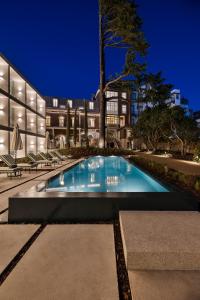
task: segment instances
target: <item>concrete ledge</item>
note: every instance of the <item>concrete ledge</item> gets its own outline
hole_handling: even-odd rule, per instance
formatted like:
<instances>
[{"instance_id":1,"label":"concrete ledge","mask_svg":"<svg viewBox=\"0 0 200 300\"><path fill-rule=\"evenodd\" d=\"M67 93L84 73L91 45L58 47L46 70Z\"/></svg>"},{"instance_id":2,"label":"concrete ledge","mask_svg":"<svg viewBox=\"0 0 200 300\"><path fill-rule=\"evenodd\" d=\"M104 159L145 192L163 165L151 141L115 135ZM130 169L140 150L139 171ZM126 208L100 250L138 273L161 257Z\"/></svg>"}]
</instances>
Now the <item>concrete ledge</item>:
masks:
<instances>
[{"instance_id":1,"label":"concrete ledge","mask_svg":"<svg viewBox=\"0 0 200 300\"><path fill-rule=\"evenodd\" d=\"M129 278L133 299L140 300L200 300L200 271L129 271Z\"/></svg>"},{"instance_id":2,"label":"concrete ledge","mask_svg":"<svg viewBox=\"0 0 200 300\"><path fill-rule=\"evenodd\" d=\"M13 299L18 300L47 300L51 299L66 300L119 300L116 267L113 227L112 225L49 225L41 234L8 277L0 289L0 299L9 300Z\"/></svg>"},{"instance_id":3,"label":"concrete ledge","mask_svg":"<svg viewBox=\"0 0 200 300\"><path fill-rule=\"evenodd\" d=\"M125 253L126 262L128 270L200 270L200 216L198 212L120 212L120 223Z\"/></svg>"}]
</instances>

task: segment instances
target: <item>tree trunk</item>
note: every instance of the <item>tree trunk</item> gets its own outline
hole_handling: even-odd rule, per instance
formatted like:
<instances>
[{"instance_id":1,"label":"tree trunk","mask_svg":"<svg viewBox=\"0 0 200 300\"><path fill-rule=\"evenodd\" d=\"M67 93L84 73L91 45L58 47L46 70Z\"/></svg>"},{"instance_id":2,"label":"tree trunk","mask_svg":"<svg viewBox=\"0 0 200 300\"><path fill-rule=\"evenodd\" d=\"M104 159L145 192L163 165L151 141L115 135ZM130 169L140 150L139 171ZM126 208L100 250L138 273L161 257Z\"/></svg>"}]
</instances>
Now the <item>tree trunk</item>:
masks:
<instances>
[{"instance_id":1,"label":"tree trunk","mask_svg":"<svg viewBox=\"0 0 200 300\"><path fill-rule=\"evenodd\" d=\"M90 147L89 146L88 135L88 121L87 106L88 104L86 100L84 103L85 116L84 119L84 130L85 138L86 148Z\"/></svg>"},{"instance_id":2,"label":"tree trunk","mask_svg":"<svg viewBox=\"0 0 200 300\"><path fill-rule=\"evenodd\" d=\"M100 65L100 89L99 98L100 112L100 116L99 135L100 133L99 140L99 147L101 148L105 148L105 132L106 134L105 128L106 108L105 93L104 91L106 82L105 81L105 59L104 40L103 29L102 18L103 20L102 11L102 7L101 0L99 0L99 45Z\"/></svg>"},{"instance_id":3,"label":"tree trunk","mask_svg":"<svg viewBox=\"0 0 200 300\"><path fill-rule=\"evenodd\" d=\"M76 148L77 138L77 109L75 109L74 122L74 145Z\"/></svg>"},{"instance_id":4,"label":"tree trunk","mask_svg":"<svg viewBox=\"0 0 200 300\"><path fill-rule=\"evenodd\" d=\"M66 148L70 148L70 108L68 104L67 107L67 114L66 129Z\"/></svg>"}]
</instances>

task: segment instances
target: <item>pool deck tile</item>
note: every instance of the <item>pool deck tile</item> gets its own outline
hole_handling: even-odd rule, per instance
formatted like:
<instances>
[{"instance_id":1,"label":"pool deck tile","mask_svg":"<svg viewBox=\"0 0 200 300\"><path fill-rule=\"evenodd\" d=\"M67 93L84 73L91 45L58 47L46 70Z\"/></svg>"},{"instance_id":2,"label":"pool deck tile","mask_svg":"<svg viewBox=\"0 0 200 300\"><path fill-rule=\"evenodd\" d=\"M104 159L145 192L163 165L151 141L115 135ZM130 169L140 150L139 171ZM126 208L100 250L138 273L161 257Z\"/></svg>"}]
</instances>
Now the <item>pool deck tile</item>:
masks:
<instances>
[{"instance_id":1,"label":"pool deck tile","mask_svg":"<svg viewBox=\"0 0 200 300\"><path fill-rule=\"evenodd\" d=\"M197 212L161 212L157 211L153 212L136 211L134 212L120 212L120 223L126 262L128 270L136 271L143 270L193 270L200 271L200 214Z\"/></svg>"},{"instance_id":2,"label":"pool deck tile","mask_svg":"<svg viewBox=\"0 0 200 300\"><path fill-rule=\"evenodd\" d=\"M113 230L113 225L93 225L48 225L41 234L8 277L1 287L0 292L0 299L8 300L25 300L29 299L46 300L52 299L89 300L119 300L118 290Z\"/></svg>"},{"instance_id":3,"label":"pool deck tile","mask_svg":"<svg viewBox=\"0 0 200 300\"><path fill-rule=\"evenodd\" d=\"M0 225L0 274L4 270L11 261L21 249L24 245L29 239L36 231L39 227L40 226L32 225ZM2 298L0 297L0 299L4 299Z\"/></svg>"}]
</instances>

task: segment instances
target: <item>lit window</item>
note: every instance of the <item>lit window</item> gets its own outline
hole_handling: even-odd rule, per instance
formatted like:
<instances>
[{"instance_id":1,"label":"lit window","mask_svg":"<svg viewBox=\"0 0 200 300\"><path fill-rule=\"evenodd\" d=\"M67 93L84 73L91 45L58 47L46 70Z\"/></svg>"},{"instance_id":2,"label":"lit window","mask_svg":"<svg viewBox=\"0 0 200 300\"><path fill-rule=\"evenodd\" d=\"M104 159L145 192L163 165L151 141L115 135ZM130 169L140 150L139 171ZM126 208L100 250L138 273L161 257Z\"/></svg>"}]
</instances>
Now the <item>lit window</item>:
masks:
<instances>
[{"instance_id":1,"label":"lit window","mask_svg":"<svg viewBox=\"0 0 200 300\"><path fill-rule=\"evenodd\" d=\"M125 114L127 113L127 106L126 105L122 105L122 113Z\"/></svg>"},{"instance_id":2,"label":"lit window","mask_svg":"<svg viewBox=\"0 0 200 300\"><path fill-rule=\"evenodd\" d=\"M71 109L72 107L72 100L68 100L68 104Z\"/></svg>"},{"instance_id":3,"label":"lit window","mask_svg":"<svg viewBox=\"0 0 200 300\"><path fill-rule=\"evenodd\" d=\"M107 102L107 113L118 113L118 103L116 102Z\"/></svg>"},{"instance_id":4,"label":"lit window","mask_svg":"<svg viewBox=\"0 0 200 300\"><path fill-rule=\"evenodd\" d=\"M53 102L53 107L58 107L58 99L55 99L54 97Z\"/></svg>"},{"instance_id":5,"label":"lit window","mask_svg":"<svg viewBox=\"0 0 200 300\"><path fill-rule=\"evenodd\" d=\"M94 109L94 103L93 102L89 102L89 109L92 110Z\"/></svg>"},{"instance_id":6,"label":"lit window","mask_svg":"<svg viewBox=\"0 0 200 300\"><path fill-rule=\"evenodd\" d=\"M95 119L93 118L88 118L88 127L93 128L95 127Z\"/></svg>"},{"instance_id":7,"label":"lit window","mask_svg":"<svg viewBox=\"0 0 200 300\"><path fill-rule=\"evenodd\" d=\"M111 91L107 91L106 94L106 98L109 98L118 97L118 92Z\"/></svg>"},{"instance_id":8,"label":"lit window","mask_svg":"<svg viewBox=\"0 0 200 300\"><path fill-rule=\"evenodd\" d=\"M50 127L51 125L51 118L52 117L48 116L46 118L46 126Z\"/></svg>"},{"instance_id":9,"label":"lit window","mask_svg":"<svg viewBox=\"0 0 200 300\"><path fill-rule=\"evenodd\" d=\"M122 98L127 99L127 93L125 92L122 93Z\"/></svg>"},{"instance_id":10,"label":"lit window","mask_svg":"<svg viewBox=\"0 0 200 300\"><path fill-rule=\"evenodd\" d=\"M64 127L64 116L59 116L59 127Z\"/></svg>"},{"instance_id":11,"label":"lit window","mask_svg":"<svg viewBox=\"0 0 200 300\"><path fill-rule=\"evenodd\" d=\"M118 117L114 116L108 116L106 119L108 125L117 125L118 123Z\"/></svg>"}]
</instances>

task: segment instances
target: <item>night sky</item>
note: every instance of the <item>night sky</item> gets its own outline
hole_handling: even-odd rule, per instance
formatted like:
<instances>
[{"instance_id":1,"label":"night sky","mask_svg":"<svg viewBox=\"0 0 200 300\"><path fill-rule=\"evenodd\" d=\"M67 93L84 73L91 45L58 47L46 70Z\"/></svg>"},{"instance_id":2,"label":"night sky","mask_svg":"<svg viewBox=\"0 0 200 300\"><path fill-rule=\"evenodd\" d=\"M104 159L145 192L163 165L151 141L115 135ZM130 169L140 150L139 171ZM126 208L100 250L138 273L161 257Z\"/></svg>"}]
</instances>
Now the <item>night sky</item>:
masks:
<instances>
[{"instance_id":1,"label":"night sky","mask_svg":"<svg viewBox=\"0 0 200 300\"><path fill-rule=\"evenodd\" d=\"M98 89L98 11L97 0L55 1L39 0L33 1L11 0L9 1L1 1L0 26L0 50L31 82L44 95L59 96L75 98L89 98ZM138 0L140 14L144 22L144 30L148 41L151 45L147 59L149 71L154 72L162 70L167 81L182 90L182 94L190 100L190 106L194 109L200 109L200 57L200 0ZM117 49L112 52L109 50L108 59L109 64L108 73L120 71L123 64L122 56Z\"/></svg>"}]
</instances>

